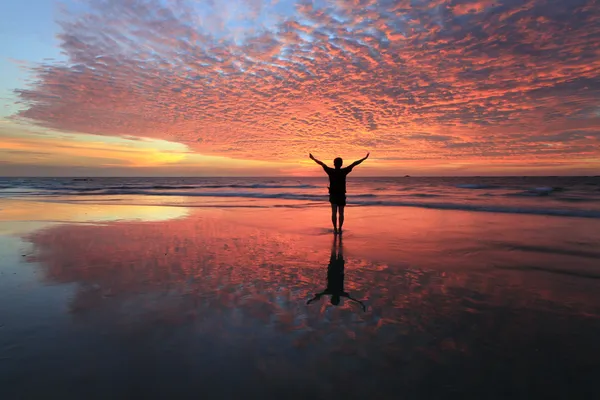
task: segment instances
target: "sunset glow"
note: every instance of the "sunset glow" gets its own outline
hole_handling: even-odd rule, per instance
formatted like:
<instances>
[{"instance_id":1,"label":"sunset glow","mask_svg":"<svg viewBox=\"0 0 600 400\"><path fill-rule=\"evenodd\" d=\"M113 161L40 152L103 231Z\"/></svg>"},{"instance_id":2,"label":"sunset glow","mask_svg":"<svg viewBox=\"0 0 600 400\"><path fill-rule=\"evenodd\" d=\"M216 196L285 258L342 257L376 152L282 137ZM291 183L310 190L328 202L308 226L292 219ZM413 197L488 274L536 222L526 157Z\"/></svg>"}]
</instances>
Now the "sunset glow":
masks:
<instances>
[{"instance_id":1,"label":"sunset glow","mask_svg":"<svg viewBox=\"0 0 600 400\"><path fill-rule=\"evenodd\" d=\"M355 160L371 150L371 160L359 173L366 175L490 175L599 174L600 153L600 3L596 0L335 0L217 0L87 0L59 5L50 0L36 0L37 11L29 13L30 5L13 5L0 19L1 66L7 72L0 82L0 175L311 175L319 172L307 157L309 151L328 161L337 156Z\"/></svg>"}]
</instances>

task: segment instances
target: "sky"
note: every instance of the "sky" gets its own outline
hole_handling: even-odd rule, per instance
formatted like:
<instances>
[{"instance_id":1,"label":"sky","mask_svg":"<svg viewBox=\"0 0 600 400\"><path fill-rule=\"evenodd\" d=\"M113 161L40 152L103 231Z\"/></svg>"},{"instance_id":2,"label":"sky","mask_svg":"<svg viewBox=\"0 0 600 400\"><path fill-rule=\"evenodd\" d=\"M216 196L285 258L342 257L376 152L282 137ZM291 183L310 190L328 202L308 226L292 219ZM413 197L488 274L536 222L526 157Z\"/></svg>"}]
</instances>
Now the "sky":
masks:
<instances>
[{"instance_id":1,"label":"sky","mask_svg":"<svg viewBox=\"0 0 600 400\"><path fill-rule=\"evenodd\" d=\"M2 4L0 22L0 176L308 176L322 173L308 157L309 151L327 163L339 155L349 161L371 154L358 173L365 175L600 175L600 0L69 0L65 2L35 0Z\"/></svg>"}]
</instances>

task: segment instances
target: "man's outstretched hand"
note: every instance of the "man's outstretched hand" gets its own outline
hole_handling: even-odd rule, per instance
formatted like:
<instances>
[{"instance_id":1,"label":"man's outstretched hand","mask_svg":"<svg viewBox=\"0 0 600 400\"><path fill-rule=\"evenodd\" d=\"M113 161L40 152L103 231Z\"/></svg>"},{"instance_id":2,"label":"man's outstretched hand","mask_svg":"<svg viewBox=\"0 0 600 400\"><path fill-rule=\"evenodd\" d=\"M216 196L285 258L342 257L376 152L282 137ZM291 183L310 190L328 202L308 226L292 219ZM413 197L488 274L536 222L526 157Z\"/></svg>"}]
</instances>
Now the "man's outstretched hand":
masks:
<instances>
[{"instance_id":1,"label":"man's outstretched hand","mask_svg":"<svg viewBox=\"0 0 600 400\"><path fill-rule=\"evenodd\" d=\"M370 153L369 151L365 157L366 160L369 156L370 154Z\"/></svg>"},{"instance_id":2,"label":"man's outstretched hand","mask_svg":"<svg viewBox=\"0 0 600 400\"><path fill-rule=\"evenodd\" d=\"M313 160L315 160L315 158L310 152L309 154L309 158Z\"/></svg>"}]
</instances>

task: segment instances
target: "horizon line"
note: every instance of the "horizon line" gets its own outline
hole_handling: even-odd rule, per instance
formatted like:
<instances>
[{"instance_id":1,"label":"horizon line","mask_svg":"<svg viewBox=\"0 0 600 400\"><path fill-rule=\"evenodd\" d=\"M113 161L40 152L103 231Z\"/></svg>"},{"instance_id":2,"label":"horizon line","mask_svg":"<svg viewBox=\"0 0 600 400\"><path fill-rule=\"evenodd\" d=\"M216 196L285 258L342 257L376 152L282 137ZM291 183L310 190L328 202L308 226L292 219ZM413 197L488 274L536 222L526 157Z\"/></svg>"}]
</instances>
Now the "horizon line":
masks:
<instances>
[{"instance_id":1,"label":"horizon line","mask_svg":"<svg viewBox=\"0 0 600 400\"><path fill-rule=\"evenodd\" d=\"M163 178L182 179L186 178L224 179L234 178L241 179L255 178L268 179L296 179L319 178L326 178L326 176L286 176L282 175L276 176L261 175L251 176L247 176L241 175L233 176L145 176L141 175L113 176L100 176L78 175L68 176L70 175L59 175L55 176L0 176L0 179L31 179L46 178L50 179L55 178L78 179L111 178L109 179L134 178ZM438 175L410 175L355 175L354 178L495 178L524 177L538 178L547 177L600 177L600 175L448 175L444 176Z\"/></svg>"}]
</instances>

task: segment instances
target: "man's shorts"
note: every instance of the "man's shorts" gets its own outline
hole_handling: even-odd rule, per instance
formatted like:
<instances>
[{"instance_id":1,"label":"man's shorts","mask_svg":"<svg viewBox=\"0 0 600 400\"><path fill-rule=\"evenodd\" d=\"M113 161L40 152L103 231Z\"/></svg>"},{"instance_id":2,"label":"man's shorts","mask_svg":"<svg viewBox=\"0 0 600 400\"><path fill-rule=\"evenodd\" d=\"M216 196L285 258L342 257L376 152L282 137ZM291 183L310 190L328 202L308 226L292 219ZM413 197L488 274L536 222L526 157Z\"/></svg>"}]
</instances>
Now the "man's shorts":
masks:
<instances>
[{"instance_id":1,"label":"man's shorts","mask_svg":"<svg viewBox=\"0 0 600 400\"><path fill-rule=\"evenodd\" d=\"M346 196L344 193L338 194L333 193L329 195L329 200L331 204L339 206L346 206Z\"/></svg>"}]
</instances>

